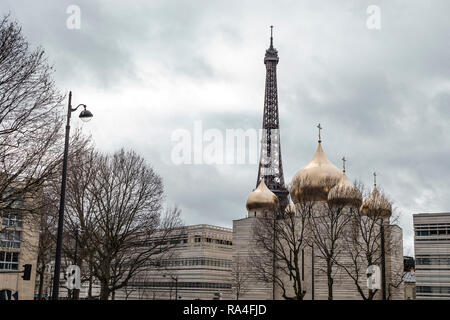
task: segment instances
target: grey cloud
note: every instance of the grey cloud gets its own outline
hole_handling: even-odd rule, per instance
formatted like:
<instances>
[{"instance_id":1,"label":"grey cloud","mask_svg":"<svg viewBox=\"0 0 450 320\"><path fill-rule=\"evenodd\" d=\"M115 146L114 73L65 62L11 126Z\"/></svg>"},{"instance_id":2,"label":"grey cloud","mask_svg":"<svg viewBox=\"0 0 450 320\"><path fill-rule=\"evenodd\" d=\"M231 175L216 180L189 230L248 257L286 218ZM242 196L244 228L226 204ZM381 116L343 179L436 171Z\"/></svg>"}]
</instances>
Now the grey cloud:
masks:
<instances>
[{"instance_id":1,"label":"grey cloud","mask_svg":"<svg viewBox=\"0 0 450 320\"><path fill-rule=\"evenodd\" d=\"M317 122L324 126L324 149L330 160L339 167L342 155L348 157L349 178L362 180L369 187L372 183L372 171L378 171L380 184L395 202L402 214L399 222L404 229L406 251L412 248L412 213L423 211L448 211L450 207L448 193L450 177L448 165L450 156L449 115L450 90L449 86L450 66L448 38L450 4L446 1L378 1L382 14L382 30L372 31L366 28L366 8L372 1L333 2L329 1L301 2L159 1L114 2L102 1L78 1L83 17L81 31L72 31L65 29L65 9L72 1L16 1L1 2L1 12L9 10L23 25L25 34L35 44L42 44L55 64L58 86L75 90L87 85L100 91L89 99L113 103L108 96L120 90L124 93L139 87L142 97L159 86L175 86L168 94L184 105L160 105L160 101L132 101L139 113L133 118L120 119L120 110L98 110L96 116L111 116L93 129L93 137L100 148L109 151L125 146L132 147L145 156L165 180L167 202L180 204L187 223L208 223L231 227L231 220L245 216L245 198L255 185L257 165L224 166L190 165L176 166L170 162L171 134L177 128L192 129L194 120L202 120L205 128L260 128L262 120L264 85L263 55L268 43L268 25L275 24L275 44L280 56L278 77L282 152L285 177L287 181L312 158L317 142ZM220 87L221 94L211 97L211 107L197 104L195 95L206 94L210 84ZM220 101L237 94L235 105L219 110ZM229 65L217 61L211 54L223 54ZM230 92L236 82L246 91ZM161 69L168 84L158 84ZM199 89L193 93L183 91L187 85ZM145 70L147 61L158 69ZM166 111L155 114L155 105ZM117 130L117 123L128 127ZM220 43L220 51L213 50Z\"/></svg>"}]
</instances>

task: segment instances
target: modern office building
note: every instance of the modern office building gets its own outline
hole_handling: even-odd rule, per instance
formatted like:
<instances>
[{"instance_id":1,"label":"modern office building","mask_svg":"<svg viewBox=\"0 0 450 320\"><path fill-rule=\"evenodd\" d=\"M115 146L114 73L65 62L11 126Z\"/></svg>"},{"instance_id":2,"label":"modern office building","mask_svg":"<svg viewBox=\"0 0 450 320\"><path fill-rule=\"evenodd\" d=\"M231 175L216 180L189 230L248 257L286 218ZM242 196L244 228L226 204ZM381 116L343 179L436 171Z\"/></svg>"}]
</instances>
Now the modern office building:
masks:
<instances>
[{"instance_id":1,"label":"modern office building","mask_svg":"<svg viewBox=\"0 0 450 320\"><path fill-rule=\"evenodd\" d=\"M149 265L148 271L144 271L130 281L127 287L116 292L115 299L141 299L145 300L158 299L168 299L211 300L219 298L224 299L231 299L231 291L232 281L231 277L232 265L232 229L203 224L184 227L181 238L176 232L169 241L177 241L177 245L171 255L158 262L159 266Z\"/></svg>"},{"instance_id":2,"label":"modern office building","mask_svg":"<svg viewBox=\"0 0 450 320\"><path fill-rule=\"evenodd\" d=\"M416 299L450 299L450 213L420 213L413 215L413 219L415 236L414 240L416 265L415 273L416 279Z\"/></svg>"}]
</instances>

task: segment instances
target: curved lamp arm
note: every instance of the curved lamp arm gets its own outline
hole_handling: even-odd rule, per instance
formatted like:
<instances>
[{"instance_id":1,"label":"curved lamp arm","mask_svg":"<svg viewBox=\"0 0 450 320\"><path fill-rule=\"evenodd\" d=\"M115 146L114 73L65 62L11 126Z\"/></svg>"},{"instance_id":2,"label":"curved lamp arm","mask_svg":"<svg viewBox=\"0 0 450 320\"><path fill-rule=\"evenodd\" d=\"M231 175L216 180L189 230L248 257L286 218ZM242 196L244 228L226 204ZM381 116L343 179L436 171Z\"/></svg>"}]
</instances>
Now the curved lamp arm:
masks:
<instances>
[{"instance_id":1,"label":"curved lamp arm","mask_svg":"<svg viewBox=\"0 0 450 320\"><path fill-rule=\"evenodd\" d=\"M71 112L73 112L77 110L80 106L83 106L86 111L87 106L84 104L79 104L76 108L72 108L71 106Z\"/></svg>"}]
</instances>

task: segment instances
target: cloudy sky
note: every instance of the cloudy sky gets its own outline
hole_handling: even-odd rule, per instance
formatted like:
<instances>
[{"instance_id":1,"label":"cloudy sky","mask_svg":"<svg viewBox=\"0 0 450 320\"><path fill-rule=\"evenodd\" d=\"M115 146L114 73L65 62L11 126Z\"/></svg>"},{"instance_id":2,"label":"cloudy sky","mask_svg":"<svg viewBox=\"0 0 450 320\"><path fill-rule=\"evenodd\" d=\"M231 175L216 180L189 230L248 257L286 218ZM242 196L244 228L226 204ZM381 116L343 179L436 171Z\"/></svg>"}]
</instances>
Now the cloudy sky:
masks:
<instances>
[{"instance_id":1,"label":"cloudy sky","mask_svg":"<svg viewBox=\"0 0 450 320\"><path fill-rule=\"evenodd\" d=\"M175 165L170 156L176 143L170 138L176 129L194 130L194 122L201 121L203 129L256 129L261 127L264 95L265 68L263 62L264 53L269 44L269 26L274 24L274 44L279 53L278 78L281 141L285 179L289 182L297 170L305 166L313 155L317 142L317 123L321 122L323 146L328 158L339 168L343 154L347 159L347 174L352 180L358 179L370 186L373 172L377 172L377 183L393 200L400 213L400 224L404 231L404 252L413 255L412 213L449 211L450 159L449 111L450 89L449 0L419 1L364 1L203 1L199 0L101 1L43 1L1 0L0 7L1 14L10 13L23 27L23 32L33 46L42 45L55 69L55 82L63 92L73 91L73 103L86 103L96 117L83 127L83 131L91 133L97 146L108 153L123 147L132 148L141 153L164 179L167 203L180 205L186 224L204 223L232 227L232 220L245 217L245 199L255 185L257 170L256 164L214 165ZM81 11L80 29L69 29L67 8L75 4ZM380 29L369 29L367 7L377 5L380 10Z\"/></svg>"}]
</instances>

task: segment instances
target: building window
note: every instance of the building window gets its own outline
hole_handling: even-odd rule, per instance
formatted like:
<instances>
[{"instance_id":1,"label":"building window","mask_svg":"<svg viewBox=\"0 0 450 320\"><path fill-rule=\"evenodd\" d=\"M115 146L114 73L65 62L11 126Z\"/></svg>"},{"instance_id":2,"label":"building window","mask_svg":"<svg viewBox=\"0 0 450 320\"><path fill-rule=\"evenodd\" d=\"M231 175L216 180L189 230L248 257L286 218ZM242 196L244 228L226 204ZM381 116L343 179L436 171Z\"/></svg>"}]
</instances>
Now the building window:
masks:
<instances>
[{"instance_id":1,"label":"building window","mask_svg":"<svg viewBox=\"0 0 450 320\"><path fill-rule=\"evenodd\" d=\"M7 248L20 248L21 236L21 232L16 230L2 230L0 236L0 247Z\"/></svg>"},{"instance_id":2,"label":"building window","mask_svg":"<svg viewBox=\"0 0 450 320\"><path fill-rule=\"evenodd\" d=\"M22 227L22 214L18 212L11 211L9 212L5 212L2 219L2 225L6 227Z\"/></svg>"},{"instance_id":3,"label":"building window","mask_svg":"<svg viewBox=\"0 0 450 320\"><path fill-rule=\"evenodd\" d=\"M10 252L0 251L0 270L18 270L18 265L19 253L17 252Z\"/></svg>"},{"instance_id":4,"label":"building window","mask_svg":"<svg viewBox=\"0 0 450 320\"><path fill-rule=\"evenodd\" d=\"M0 301L5 300L11 300L12 292L13 291L9 290L3 289L5 290L0 290Z\"/></svg>"}]
</instances>

